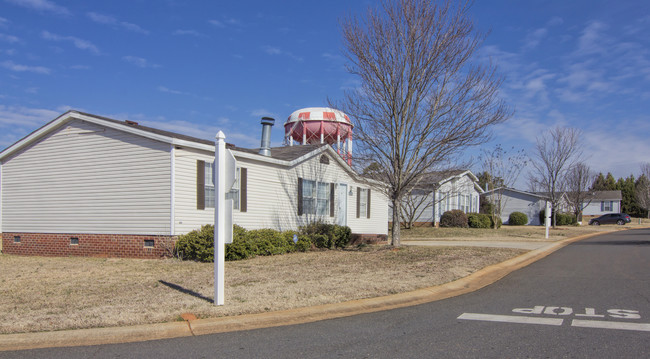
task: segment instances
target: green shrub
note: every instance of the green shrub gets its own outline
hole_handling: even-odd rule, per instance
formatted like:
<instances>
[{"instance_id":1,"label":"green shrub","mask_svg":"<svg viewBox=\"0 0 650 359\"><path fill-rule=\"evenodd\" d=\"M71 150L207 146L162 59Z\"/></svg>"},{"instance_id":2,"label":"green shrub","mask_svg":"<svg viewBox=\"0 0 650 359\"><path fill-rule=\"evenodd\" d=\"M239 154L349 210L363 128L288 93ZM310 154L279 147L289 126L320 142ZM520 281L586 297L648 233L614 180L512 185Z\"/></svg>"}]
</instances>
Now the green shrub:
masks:
<instances>
[{"instance_id":1,"label":"green shrub","mask_svg":"<svg viewBox=\"0 0 650 359\"><path fill-rule=\"evenodd\" d=\"M351 237L351 231L349 227L326 223L320 221L311 223L300 228L300 233L308 237L310 241L315 247L331 249L336 248L342 248L348 245ZM324 238L320 236L326 236Z\"/></svg>"},{"instance_id":2,"label":"green shrub","mask_svg":"<svg viewBox=\"0 0 650 359\"><path fill-rule=\"evenodd\" d=\"M443 213L440 219L440 227L449 227L468 228L468 220L467 216L463 211L459 210L452 210Z\"/></svg>"},{"instance_id":3,"label":"green shrub","mask_svg":"<svg viewBox=\"0 0 650 359\"><path fill-rule=\"evenodd\" d=\"M298 240L295 244L295 248L296 250L301 252L305 252L311 249L312 248L312 244L310 236L306 235L299 235Z\"/></svg>"},{"instance_id":4,"label":"green shrub","mask_svg":"<svg viewBox=\"0 0 650 359\"><path fill-rule=\"evenodd\" d=\"M521 212L513 212L509 215L508 224L511 225L516 225L516 226L529 224L528 223L528 219L527 215Z\"/></svg>"},{"instance_id":5,"label":"green shrub","mask_svg":"<svg viewBox=\"0 0 650 359\"><path fill-rule=\"evenodd\" d=\"M496 223L496 228L500 228L502 225L502 221L500 217L496 216L489 216L490 222L490 228L495 228L495 221Z\"/></svg>"},{"instance_id":6,"label":"green shrub","mask_svg":"<svg viewBox=\"0 0 650 359\"><path fill-rule=\"evenodd\" d=\"M559 226L560 225L572 225L577 224L577 222L576 218L573 214L567 213L558 213L556 220Z\"/></svg>"},{"instance_id":7,"label":"green shrub","mask_svg":"<svg viewBox=\"0 0 650 359\"><path fill-rule=\"evenodd\" d=\"M557 213L556 216L555 220L558 226L559 225L572 225L577 224L577 220L575 216L575 215L568 213ZM545 215L545 210L541 210L539 216L541 225L544 225L544 219L545 221L544 213ZM551 225L553 225L553 218L551 213Z\"/></svg>"},{"instance_id":8,"label":"green shrub","mask_svg":"<svg viewBox=\"0 0 650 359\"><path fill-rule=\"evenodd\" d=\"M213 225L203 225L200 229L192 231L186 234L179 236L175 245L175 256L179 258L204 262L209 262L213 261L214 255L214 229Z\"/></svg>"},{"instance_id":9,"label":"green shrub","mask_svg":"<svg viewBox=\"0 0 650 359\"><path fill-rule=\"evenodd\" d=\"M469 214L468 215L468 226L471 228L490 228L491 224L490 216L486 214L480 213L471 213Z\"/></svg>"}]
</instances>

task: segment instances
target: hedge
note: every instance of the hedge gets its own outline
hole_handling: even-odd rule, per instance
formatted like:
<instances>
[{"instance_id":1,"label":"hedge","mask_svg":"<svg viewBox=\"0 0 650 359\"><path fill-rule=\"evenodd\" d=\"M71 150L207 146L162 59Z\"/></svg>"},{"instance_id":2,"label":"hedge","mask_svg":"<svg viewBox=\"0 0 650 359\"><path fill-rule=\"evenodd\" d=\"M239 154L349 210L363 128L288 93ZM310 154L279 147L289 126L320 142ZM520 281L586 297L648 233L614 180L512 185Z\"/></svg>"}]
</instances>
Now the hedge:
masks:
<instances>
[{"instance_id":1,"label":"hedge","mask_svg":"<svg viewBox=\"0 0 650 359\"><path fill-rule=\"evenodd\" d=\"M282 232L270 229L247 230L237 225L233 225L233 242L225 245L225 259L229 261L246 259L258 256L276 255L298 251L307 251L313 248L341 248L348 245L351 235L350 227L317 222L300 228L300 232L292 231L286 231ZM193 260L203 262L212 262L214 258L214 225L204 225L200 229L192 231L184 235L179 236L175 248L175 256L185 260ZM294 235L299 239L294 243Z\"/></svg>"}]
</instances>

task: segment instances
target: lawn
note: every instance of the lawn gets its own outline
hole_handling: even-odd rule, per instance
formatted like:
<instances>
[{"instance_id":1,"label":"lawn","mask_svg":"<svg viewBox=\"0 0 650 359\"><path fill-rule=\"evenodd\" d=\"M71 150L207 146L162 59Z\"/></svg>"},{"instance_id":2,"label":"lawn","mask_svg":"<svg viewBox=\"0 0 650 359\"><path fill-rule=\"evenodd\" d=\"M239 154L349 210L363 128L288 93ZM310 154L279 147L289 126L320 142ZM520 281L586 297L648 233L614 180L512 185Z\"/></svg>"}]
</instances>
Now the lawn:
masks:
<instances>
[{"instance_id":1,"label":"lawn","mask_svg":"<svg viewBox=\"0 0 650 359\"><path fill-rule=\"evenodd\" d=\"M401 240L456 240L525 241L556 241L584 234L644 227L650 226L650 220L646 219L642 219L640 225L637 218L633 218L631 223L621 226L614 225L592 226L587 225L577 226L559 226L555 229L551 228L549 231L549 238L545 239L545 228L542 226L509 226L505 225L496 230L492 229L452 228L415 227L411 229L401 229Z\"/></svg>"},{"instance_id":2,"label":"lawn","mask_svg":"<svg viewBox=\"0 0 650 359\"><path fill-rule=\"evenodd\" d=\"M179 320L181 314L189 312L201 318L273 311L387 295L445 283L463 277L484 267L524 253L522 250L454 247L403 247L397 250L383 246L372 246L359 249L298 253L226 263L226 306L216 307L212 304L213 292L213 264L174 260L118 259L70 257L32 257L0 255L0 286L2 290L0 305L0 333L11 333L142 324Z\"/></svg>"}]
</instances>

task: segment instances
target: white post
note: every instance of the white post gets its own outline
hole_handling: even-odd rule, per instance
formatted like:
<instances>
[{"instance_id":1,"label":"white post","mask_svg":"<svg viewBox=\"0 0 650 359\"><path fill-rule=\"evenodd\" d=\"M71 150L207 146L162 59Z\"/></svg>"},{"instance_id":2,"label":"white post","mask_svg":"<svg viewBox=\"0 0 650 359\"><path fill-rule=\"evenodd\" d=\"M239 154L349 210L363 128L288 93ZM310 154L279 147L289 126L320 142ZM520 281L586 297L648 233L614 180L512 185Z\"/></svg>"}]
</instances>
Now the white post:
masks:
<instances>
[{"instance_id":1,"label":"white post","mask_svg":"<svg viewBox=\"0 0 650 359\"><path fill-rule=\"evenodd\" d=\"M225 190L226 186L225 175L226 159L225 136L223 132L219 131L216 136L215 150L214 177L215 188L214 193L215 198L214 203L215 203L214 240L214 305L224 305L224 292L225 244L225 239L226 233L225 228L226 224L225 213Z\"/></svg>"},{"instance_id":2,"label":"white post","mask_svg":"<svg viewBox=\"0 0 650 359\"><path fill-rule=\"evenodd\" d=\"M546 202L545 211L545 238L548 239L549 237L549 229L551 222L551 211L550 204L547 200Z\"/></svg>"}]
</instances>

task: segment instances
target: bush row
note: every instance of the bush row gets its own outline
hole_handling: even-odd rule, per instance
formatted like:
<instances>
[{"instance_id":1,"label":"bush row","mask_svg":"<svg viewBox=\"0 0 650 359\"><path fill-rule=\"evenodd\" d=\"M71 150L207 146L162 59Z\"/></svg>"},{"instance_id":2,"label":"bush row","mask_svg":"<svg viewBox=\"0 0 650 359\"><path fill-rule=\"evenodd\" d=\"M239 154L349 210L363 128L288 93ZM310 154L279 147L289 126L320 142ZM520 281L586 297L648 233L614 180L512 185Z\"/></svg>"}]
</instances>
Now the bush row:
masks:
<instances>
[{"instance_id":1,"label":"bush row","mask_svg":"<svg viewBox=\"0 0 650 359\"><path fill-rule=\"evenodd\" d=\"M557 213L556 216L556 225L573 225L577 224L577 220L574 214L566 213ZM541 210L539 216L540 222L543 226L544 225L545 217L545 210ZM553 214L551 214L551 225L553 225Z\"/></svg>"},{"instance_id":2,"label":"bush row","mask_svg":"<svg viewBox=\"0 0 650 359\"><path fill-rule=\"evenodd\" d=\"M316 248L324 248L329 249L346 247L350 241L351 231L349 227L317 222L300 228L299 231L280 231L269 229L247 230L237 225L233 225L233 242L225 245L225 259L230 261L245 259L257 256L275 255L299 251L303 252ZM180 236L176 242L174 253L176 257L186 260L192 260L211 263L214 259L214 225L204 225L199 229ZM294 243L294 235L298 237Z\"/></svg>"},{"instance_id":3,"label":"bush row","mask_svg":"<svg viewBox=\"0 0 650 359\"><path fill-rule=\"evenodd\" d=\"M452 210L443 213L440 219L440 227L473 228L494 228L495 222L495 217L486 214L478 213L474 213L466 214L460 210ZM502 223L500 218L496 217L496 222L497 228L501 227Z\"/></svg>"}]
</instances>

